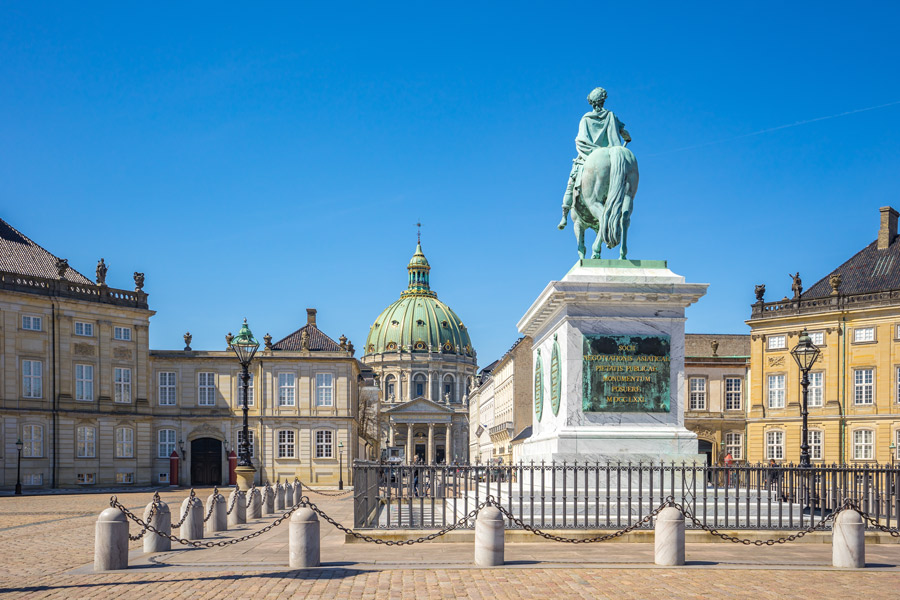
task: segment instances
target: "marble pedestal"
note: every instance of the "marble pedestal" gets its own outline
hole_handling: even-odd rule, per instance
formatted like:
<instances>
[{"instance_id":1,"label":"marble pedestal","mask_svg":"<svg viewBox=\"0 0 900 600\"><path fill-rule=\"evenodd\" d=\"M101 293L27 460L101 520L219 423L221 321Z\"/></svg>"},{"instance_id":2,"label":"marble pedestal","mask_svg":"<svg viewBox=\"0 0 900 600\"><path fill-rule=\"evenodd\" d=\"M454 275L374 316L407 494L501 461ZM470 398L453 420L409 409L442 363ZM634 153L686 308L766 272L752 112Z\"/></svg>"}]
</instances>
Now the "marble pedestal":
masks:
<instances>
[{"instance_id":1,"label":"marble pedestal","mask_svg":"<svg viewBox=\"0 0 900 600\"><path fill-rule=\"evenodd\" d=\"M705 460L698 453L697 436L684 427L684 309L704 295L709 285L686 283L684 278L668 269L665 261L599 260L580 260L561 280L550 282L518 324L519 332L534 339L532 360L535 367L534 398L543 397L542 409L532 406L533 429L531 437L523 443L522 461L589 462L701 463ZM604 336L645 336L668 340L668 411L584 411L584 336ZM554 410L553 382L559 378L558 410ZM555 344L557 360L553 362Z\"/></svg>"}]
</instances>

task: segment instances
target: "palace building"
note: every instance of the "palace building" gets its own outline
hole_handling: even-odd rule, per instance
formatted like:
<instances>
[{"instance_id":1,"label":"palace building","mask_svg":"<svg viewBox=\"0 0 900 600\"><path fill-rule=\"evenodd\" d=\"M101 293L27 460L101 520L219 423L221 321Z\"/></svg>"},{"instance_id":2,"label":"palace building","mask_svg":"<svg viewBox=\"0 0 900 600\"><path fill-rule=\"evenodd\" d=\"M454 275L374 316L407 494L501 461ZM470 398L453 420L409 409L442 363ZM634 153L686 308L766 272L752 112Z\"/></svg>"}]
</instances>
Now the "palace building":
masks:
<instances>
[{"instance_id":1,"label":"palace building","mask_svg":"<svg viewBox=\"0 0 900 600\"><path fill-rule=\"evenodd\" d=\"M898 456L900 445L900 241L897 236L897 211L890 207L882 207L877 239L804 291L799 275L795 277L792 297L768 302L764 300L765 286L757 286L757 302L752 305L750 345L751 365L749 380L750 400L747 421L747 454L750 461L798 462L801 442L801 374L790 353L804 329L822 353L810 371L808 395L810 453L813 463L892 463Z\"/></svg>"},{"instance_id":2,"label":"palace building","mask_svg":"<svg viewBox=\"0 0 900 600\"><path fill-rule=\"evenodd\" d=\"M20 441L22 485L48 487L179 484L184 485L229 484L231 456L236 452L243 420L238 390L239 363L224 341L221 350L203 351L190 348L190 335L186 333L184 350L149 350L150 311L142 273L134 273L134 291L106 286L106 262L98 264L95 283L0 219L0 449L0 487L11 488L15 483ZM373 397L372 380L354 355L353 345L342 336L337 342L317 328L315 309L307 309L307 324L275 344L269 334L250 367L250 442L258 483L299 477L305 482L327 485L350 481L350 465L355 458L374 455L373 447L365 442ZM178 462L178 481L170 481L170 461Z\"/></svg>"},{"instance_id":3,"label":"palace building","mask_svg":"<svg viewBox=\"0 0 900 600\"><path fill-rule=\"evenodd\" d=\"M379 410L384 444L390 448L401 448L406 462L450 463L468 461L468 390L476 373L476 354L465 325L449 306L440 301L430 286L430 266L419 243L407 267L408 285L399 298L380 313L371 326L361 361L375 373L380 383L383 402Z\"/></svg>"}]
</instances>

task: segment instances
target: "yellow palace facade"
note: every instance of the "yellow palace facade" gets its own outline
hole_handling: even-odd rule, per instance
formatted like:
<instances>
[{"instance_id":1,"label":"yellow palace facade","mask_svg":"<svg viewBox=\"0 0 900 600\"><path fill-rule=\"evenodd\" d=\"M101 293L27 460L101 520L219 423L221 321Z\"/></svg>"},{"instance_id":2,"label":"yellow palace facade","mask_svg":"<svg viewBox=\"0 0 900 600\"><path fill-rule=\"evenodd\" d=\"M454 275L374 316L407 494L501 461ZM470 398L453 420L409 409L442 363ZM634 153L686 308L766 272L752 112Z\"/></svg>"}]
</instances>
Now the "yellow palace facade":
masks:
<instances>
[{"instance_id":1,"label":"yellow palace facade","mask_svg":"<svg viewBox=\"0 0 900 600\"><path fill-rule=\"evenodd\" d=\"M793 279L793 297L766 303L764 286L756 286L757 301L752 305L750 346L749 403L747 417L747 457L750 462L798 463L801 443L801 373L790 352L797 343L800 332L806 328L821 354L809 373L808 401L810 454L813 464L889 464L897 460L900 443L900 241L897 237L897 210L886 206L880 209L878 238L804 292L799 274Z\"/></svg>"}]
</instances>

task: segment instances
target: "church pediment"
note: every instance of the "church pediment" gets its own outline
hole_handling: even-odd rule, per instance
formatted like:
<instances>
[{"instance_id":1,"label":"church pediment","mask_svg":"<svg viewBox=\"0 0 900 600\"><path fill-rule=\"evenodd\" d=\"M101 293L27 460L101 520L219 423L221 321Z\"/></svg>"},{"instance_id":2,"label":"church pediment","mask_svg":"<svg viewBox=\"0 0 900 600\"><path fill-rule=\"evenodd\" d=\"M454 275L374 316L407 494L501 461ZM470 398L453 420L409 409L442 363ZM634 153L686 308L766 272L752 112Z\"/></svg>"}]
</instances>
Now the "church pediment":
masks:
<instances>
[{"instance_id":1,"label":"church pediment","mask_svg":"<svg viewBox=\"0 0 900 600\"><path fill-rule=\"evenodd\" d=\"M455 412L448 407L423 398L419 398L387 409L383 411L386 414L430 413L453 414Z\"/></svg>"}]
</instances>

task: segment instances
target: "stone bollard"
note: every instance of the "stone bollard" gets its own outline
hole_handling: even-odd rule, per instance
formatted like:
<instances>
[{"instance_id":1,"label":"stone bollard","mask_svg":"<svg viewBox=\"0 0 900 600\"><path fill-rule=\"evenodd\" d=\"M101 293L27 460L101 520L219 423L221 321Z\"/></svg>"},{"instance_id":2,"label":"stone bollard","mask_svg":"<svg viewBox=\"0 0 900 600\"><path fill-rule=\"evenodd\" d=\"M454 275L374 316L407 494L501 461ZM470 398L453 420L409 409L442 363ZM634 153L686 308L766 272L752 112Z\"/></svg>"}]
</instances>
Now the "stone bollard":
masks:
<instances>
[{"instance_id":1,"label":"stone bollard","mask_svg":"<svg viewBox=\"0 0 900 600\"><path fill-rule=\"evenodd\" d=\"M144 521L163 533L171 534L171 514L167 504L160 501L154 510L153 518L149 520L150 511L153 507L153 501L145 509L143 517ZM171 550L171 540L163 537L152 532L148 531L144 534L143 541L143 549L145 553L162 552Z\"/></svg>"},{"instance_id":2,"label":"stone bollard","mask_svg":"<svg viewBox=\"0 0 900 600\"><path fill-rule=\"evenodd\" d=\"M293 484L286 482L284 485L284 497L285 509L291 508L294 504L294 497Z\"/></svg>"},{"instance_id":3,"label":"stone bollard","mask_svg":"<svg viewBox=\"0 0 900 600\"><path fill-rule=\"evenodd\" d=\"M265 514L275 514L274 502L275 504L275 494L272 488L267 484L265 490Z\"/></svg>"},{"instance_id":4,"label":"stone bollard","mask_svg":"<svg viewBox=\"0 0 900 600\"><path fill-rule=\"evenodd\" d=\"M212 511L208 520L205 524L206 534L219 531L225 531L228 529L227 522L227 508L224 497L216 491L207 498L206 511L209 512L211 504L213 506Z\"/></svg>"},{"instance_id":5,"label":"stone bollard","mask_svg":"<svg viewBox=\"0 0 900 600\"><path fill-rule=\"evenodd\" d=\"M294 488L294 505L298 504L302 497L302 486L300 481L296 480Z\"/></svg>"},{"instance_id":6,"label":"stone bollard","mask_svg":"<svg viewBox=\"0 0 900 600\"><path fill-rule=\"evenodd\" d=\"M229 496L228 501L228 507L233 507L232 512L227 514L227 523L229 527L241 524L245 524L247 515L246 494L236 487Z\"/></svg>"},{"instance_id":7,"label":"stone bollard","mask_svg":"<svg viewBox=\"0 0 900 600\"><path fill-rule=\"evenodd\" d=\"M475 526L475 546L474 561L476 566L499 566L504 564L504 554L505 526L502 514L497 507L491 505L481 509L477 516Z\"/></svg>"},{"instance_id":8,"label":"stone bollard","mask_svg":"<svg viewBox=\"0 0 900 600\"><path fill-rule=\"evenodd\" d=\"M247 515L247 519L259 519L262 515L262 507L261 494L258 488L253 488L250 492L250 497Z\"/></svg>"},{"instance_id":9,"label":"stone bollard","mask_svg":"<svg viewBox=\"0 0 900 600\"><path fill-rule=\"evenodd\" d=\"M655 527L655 564L665 566L685 565L685 518L681 511L674 507L670 506L661 511L658 515Z\"/></svg>"},{"instance_id":10,"label":"stone bollard","mask_svg":"<svg viewBox=\"0 0 900 600\"><path fill-rule=\"evenodd\" d=\"M284 488L279 482L275 487L275 502L274 507L276 512L284 511L285 506L285 497Z\"/></svg>"},{"instance_id":11,"label":"stone bollard","mask_svg":"<svg viewBox=\"0 0 900 600\"><path fill-rule=\"evenodd\" d=\"M839 513L834 521L832 531L833 557L833 566L843 568L865 568L865 525L858 511L848 509Z\"/></svg>"},{"instance_id":12,"label":"stone bollard","mask_svg":"<svg viewBox=\"0 0 900 600\"><path fill-rule=\"evenodd\" d=\"M188 497L183 502L181 508L183 516L187 510L185 518L179 529L180 537L190 540L196 540L203 539L204 521L203 523L204 515L203 504L196 497Z\"/></svg>"},{"instance_id":13,"label":"stone bollard","mask_svg":"<svg viewBox=\"0 0 900 600\"><path fill-rule=\"evenodd\" d=\"M296 510L290 520L289 547L289 567L294 568L308 568L320 566L320 523L317 515L311 508L303 507Z\"/></svg>"},{"instance_id":14,"label":"stone bollard","mask_svg":"<svg viewBox=\"0 0 900 600\"><path fill-rule=\"evenodd\" d=\"M94 571L101 571L125 569L128 565L129 529L127 518L123 512L117 508L110 507L104 510L99 516L95 529L95 544Z\"/></svg>"}]
</instances>

